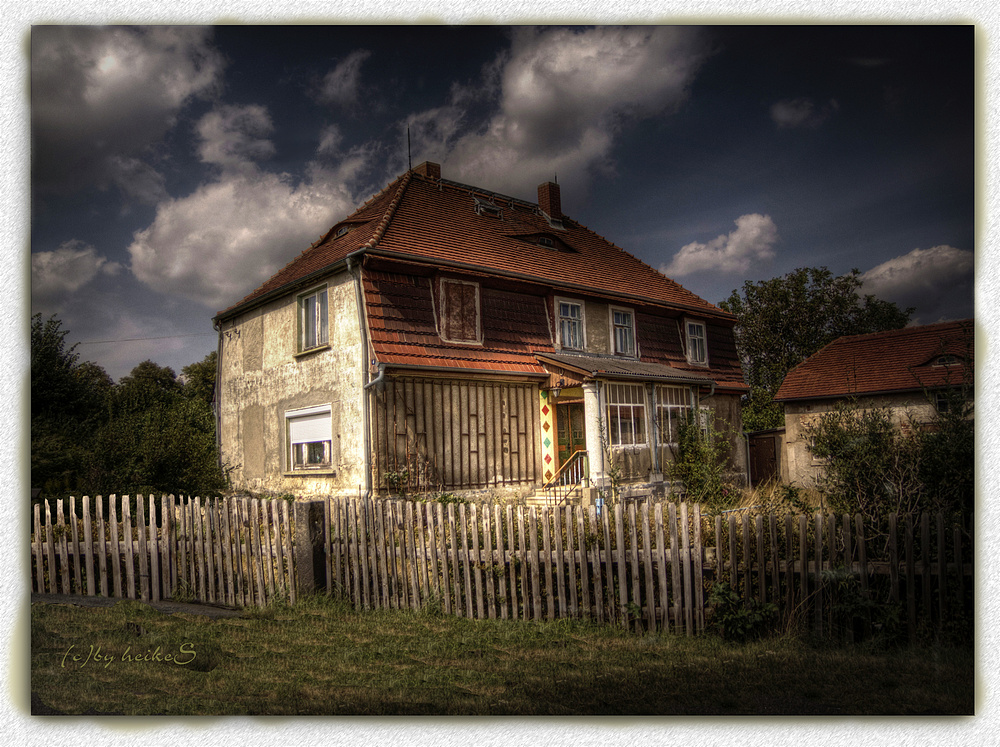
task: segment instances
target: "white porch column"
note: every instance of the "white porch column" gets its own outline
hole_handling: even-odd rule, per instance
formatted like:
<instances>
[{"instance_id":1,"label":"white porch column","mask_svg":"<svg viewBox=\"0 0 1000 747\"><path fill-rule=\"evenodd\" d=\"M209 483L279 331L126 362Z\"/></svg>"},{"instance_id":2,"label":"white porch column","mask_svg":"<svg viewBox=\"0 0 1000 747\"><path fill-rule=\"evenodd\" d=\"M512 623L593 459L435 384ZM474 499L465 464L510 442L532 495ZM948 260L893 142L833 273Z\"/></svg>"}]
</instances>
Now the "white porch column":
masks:
<instances>
[{"instance_id":1,"label":"white porch column","mask_svg":"<svg viewBox=\"0 0 1000 747\"><path fill-rule=\"evenodd\" d=\"M603 418L598 383L593 381L583 383L585 418L585 426L586 444L588 453L591 487L603 487L605 483L606 462L606 456L601 437L601 425Z\"/></svg>"}]
</instances>

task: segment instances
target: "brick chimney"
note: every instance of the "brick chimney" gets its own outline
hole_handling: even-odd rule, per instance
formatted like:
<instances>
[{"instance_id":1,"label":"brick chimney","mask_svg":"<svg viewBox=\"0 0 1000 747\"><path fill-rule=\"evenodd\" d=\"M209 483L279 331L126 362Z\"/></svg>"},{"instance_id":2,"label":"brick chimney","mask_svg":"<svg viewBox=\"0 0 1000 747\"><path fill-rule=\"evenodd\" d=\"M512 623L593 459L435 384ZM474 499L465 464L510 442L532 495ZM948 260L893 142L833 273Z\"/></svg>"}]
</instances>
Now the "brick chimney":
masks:
<instances>
[{"instance_id":1,"label":"brick chimney","mask_svg":"<svg viewBox=\"0 0 1000 747\"><path fill-rule=\"evenodd\" d=\"M538 186L538 203L540 208L551 220L560 221L563 217L561 209L560 188L558 184L553 182L546 182Z\"/></svg>"},{"instance_id":2,"label":"brick chimney","mask_svg":"<svg viewBox=\"0 0 1000 747\"><path fill-rule=\"evenodd\" d=\"M414 173L416 173L431 179L440 180L441 176L441 164L425 161L413 169Z\"/></svg>"}]
</instances>

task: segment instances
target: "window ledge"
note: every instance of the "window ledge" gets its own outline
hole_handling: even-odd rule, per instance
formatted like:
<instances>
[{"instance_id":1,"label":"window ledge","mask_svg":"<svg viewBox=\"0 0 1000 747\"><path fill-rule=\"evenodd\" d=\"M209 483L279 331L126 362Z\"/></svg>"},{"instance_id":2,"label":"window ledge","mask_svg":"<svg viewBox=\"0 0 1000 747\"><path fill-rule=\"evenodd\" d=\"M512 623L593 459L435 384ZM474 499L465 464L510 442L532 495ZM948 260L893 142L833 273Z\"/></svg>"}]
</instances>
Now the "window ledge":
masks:
<instances>
[{"instance_id":1,"label":"window ledge","mask_svg":"<svg viewBox=\"0 0 1000 747\"><path fill-rule=\"evenodd\" d=\"M337 474L337 470L330 468L320 468L313 470L307 470L285 471L283 474L284 477L292 478L299 477L307 477L326 476L335 477Z\"/></svg>"},{"instance_id":2,"label":"window ledge","mask_svg":"<svg viewBox=\"0 0 1000 747\"><path fill-rule=\"evenodd\" d=\"M329 350L333 347L328 343L326 344L300 351L293 354L293 357L297 359L325 351Z\"/></svg>"}]
</instances>

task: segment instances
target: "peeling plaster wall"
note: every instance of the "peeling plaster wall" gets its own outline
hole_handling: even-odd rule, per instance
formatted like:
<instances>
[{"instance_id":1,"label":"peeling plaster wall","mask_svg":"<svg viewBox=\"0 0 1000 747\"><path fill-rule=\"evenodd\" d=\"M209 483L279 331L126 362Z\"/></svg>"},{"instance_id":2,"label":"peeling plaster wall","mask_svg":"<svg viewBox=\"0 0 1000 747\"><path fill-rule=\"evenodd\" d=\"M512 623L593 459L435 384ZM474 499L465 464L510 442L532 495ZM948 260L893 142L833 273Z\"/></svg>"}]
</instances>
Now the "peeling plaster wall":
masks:
<instances>
[{"instance_id":1,"label":"peeling plaster wall","mask_svg":"<svg viewBox=\"0 0 1000 747\"><path fill-rule=\"evenodd\" d=\"M297 354L297 294L292 294L246 313L223 324L219 395L221 446L223 466L231 468L230 478L237 489L305 497L332 494L355 494L364 481L364 432L362 418L362 373L365 362L353 276L346 272L327 278L329 305L329 347L306 354ZM286 469L287 455L285 414L288 410L326 404L332 405L333 442L331 451L332 467L328 473L291 473Z\"/></svg>"}]
</instances>

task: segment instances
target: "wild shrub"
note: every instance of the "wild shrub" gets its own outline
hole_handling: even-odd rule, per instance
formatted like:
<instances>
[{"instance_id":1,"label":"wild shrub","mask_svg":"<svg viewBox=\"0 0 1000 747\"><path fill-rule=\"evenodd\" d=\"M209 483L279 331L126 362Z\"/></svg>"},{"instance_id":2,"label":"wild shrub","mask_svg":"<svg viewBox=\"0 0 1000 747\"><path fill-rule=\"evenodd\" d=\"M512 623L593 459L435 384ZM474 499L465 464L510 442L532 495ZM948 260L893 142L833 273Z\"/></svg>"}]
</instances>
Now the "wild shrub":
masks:
<instances>
[{"instance_id":1,"label":"wild shrub","mask_svg":"<svg viewBox=\"0 0 1000 747\"><path fill-rule=\"evenodd\" d=\"M760 638L774 630L778 617L778 607L772 603L762 603L752 598L744 601L728 583L722 582L714 585L710 591L709 604L711 611L711 625L725 641L742 642Z\"/></svg>"},{"instance_id":2,"label":"wild shrub","mask_svg":"<svg viewBox=\"0 0 1000 747\"><path fill-rule=\"evenodd\" d=\"M974 422L971 417L971 406L962 393L955 393L954 404L940 411L927 423L899 423L888 407L863 407L854 401L842 404L805 429L811 440L810 452L827 462L818 486L835 511L859 512L872 519L890 514L923 511L970 512L972 507L974 472Z\"/></svg>"},{"instance_id":3,"label":"wild shrub","mask_svg":"<svg viewBox=\"0 0 1000 747\"><path fill-rule=\"evenodd\" d=\"M700 424L694 413L690 413L679 425L677 446L672 447L673 459L667 466L667 474L673 480L680 481L689 500L703 504L710 510L723 510L729 508L738 500L739 493L724 480L731 445L725 433L716 430L710 419L707 425Z\"/></svg>"}]
</instances>

